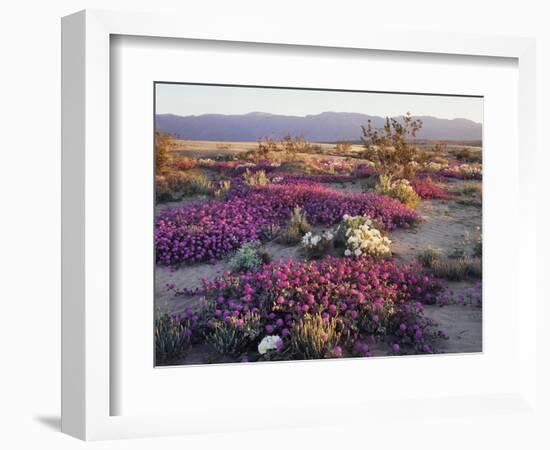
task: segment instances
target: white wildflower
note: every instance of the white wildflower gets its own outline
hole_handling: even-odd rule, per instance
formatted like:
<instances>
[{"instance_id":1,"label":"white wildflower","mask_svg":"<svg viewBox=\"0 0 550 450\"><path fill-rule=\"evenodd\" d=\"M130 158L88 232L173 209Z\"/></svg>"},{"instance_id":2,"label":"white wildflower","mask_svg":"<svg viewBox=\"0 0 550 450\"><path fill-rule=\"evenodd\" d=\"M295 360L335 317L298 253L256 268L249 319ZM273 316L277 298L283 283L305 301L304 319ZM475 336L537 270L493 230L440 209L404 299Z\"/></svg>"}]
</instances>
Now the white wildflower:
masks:
<instances>
[{"instance_id":1,"label":"white wildflower","mask_svg":"<svg viewBox=\"0 0 550 450\"><path fill-rule=\"evenodd\" d=\"M276 335L269 335L264 337L258 346L258 352L263 355L264 354L271 350L277 349L277 344L283 340L278 336Z\"/></svg>"}]
</instances>

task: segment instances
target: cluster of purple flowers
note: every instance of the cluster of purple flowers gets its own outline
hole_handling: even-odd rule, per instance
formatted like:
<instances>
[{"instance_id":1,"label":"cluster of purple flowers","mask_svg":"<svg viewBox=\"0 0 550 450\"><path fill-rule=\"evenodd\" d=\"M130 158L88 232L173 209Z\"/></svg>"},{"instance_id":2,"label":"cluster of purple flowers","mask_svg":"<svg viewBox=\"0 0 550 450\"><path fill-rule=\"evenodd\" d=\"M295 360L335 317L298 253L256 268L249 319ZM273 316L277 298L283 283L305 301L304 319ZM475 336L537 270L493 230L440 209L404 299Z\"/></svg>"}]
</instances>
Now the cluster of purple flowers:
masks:
<instances>
[{"instance_id":1,"label":"cluster of purple flowers","mask_svg":"<svg viewBox=\"0 0 550 450\"><path fill-rule=\"evenodd\" d=\"M429 179L417 179L413 181L412 180L411 185L417 194L423 199L447 199L451 196L442 188L431 180Z\"/></svg>"},{"instance_id":2,"label":"cluster of purple flowers","mask_svg":"<svg viewBox=\"0 0 550 450\"><path fill-rule=\"evenodd\" d=\"M156 221L155 237L156 259L159 264L172 265L188 262L192 263L217 259L241 246L243 243L260 239L262 228L278 222L281 218L280 212L273 210L266 204L256 205L245 198L236 197L227 202L214 201L204 204L192 204L181 208L167 209L163 211Z\"/></svg>"},{"instance_id":3,"label":"cluster of purple flowers","mask_svg":"<svg viewBox=\"0 0 550 450\"><path fill-rule=\"evenodd\" d=\"M355 175L357 177L365 178L368 177L372 176L376 174L376 170L370 165L365 163L361 163L356 165L354 169Z\"/></svg>"},{"instance_id":4,"label":"cluster of purple flowers","mask_svg":"<svg viewBox=\"0 0 550 450\"><path fill-rule=\"evenodd\" d=\"M282 223L288 218L295 207L299 206L305 210L309 221L314 224L321 223L332 225L339 222L344 215L367 215L383 224L389 230L399 227L406 227L416 222L419 218L415 211L408 208L395 199L372 193L345 193L330 189L316 183L302 183L287 185L273 184L251 188L240 186L230 191L226 201L214 201L204 204L192 204L184 207L164 210L156 220L155 241L157 262L164 265L173 265L189 262L198 262L217 259L241 246L245 242L262 239L262 231L272 225Z\"/></svg>"},{"instance_id":5,"label":"cluster of purple flowers","mask_svg":"<svg viewBox=\"0 0 550 450\"><path fill-rule=\"evenodd\" d=\"M277 172L270 174L269 178L273 183L287 185L292 184L315 183L341 183L354 181L355 177L351 175L341 174L312 174L308 175L287 173L285 172Z\"/></svg>"},{"instance_id":6,"label":"cluster of purple flowers","mask_svg":"<svg viewBox=\"0 0 550 450\"><path fill-rule=\"evenodd\" d=\"M400 345L401 351L393 352L431 352L433 339L442 335L435 332L434 323L423 315L423 303L434 303L442 287L439 282L416 265L397 265L393 260L378 260L366 257L350 258L337 258L329 256L322 260L303 263L290 260L267 264L257 271L242 274L227 272L217 279L204 283L204 292L209 304L207 308L211 321L226 320L237 320L251 313L259 315L265 333L279 335L286 346L293 326L306 314L321 314L322 319L337 318L342 326L342 341L338 344L350 354L370 355L368 343L383 339L388 343Z\"/></svg>"},{"instance_id":7,"label":"cluster of purple flowers","mask_svg":"<svg viewBox=\"0 0 550 450\"><path fill-rule=\"evenodd\" d=\"M459 171L455 169L451 168L446 168L439 171L439 175L445 178L451 178L465 180L482 180L482 174L478 172L469 172Z\"/></svg>"},{"instance_id":8,"label":"cluster of purple flowers","mask_svg":"<svg viewBox=\"0 0 550 450\"><path fill-rule=\"evenodd\" d=\"M344 215L367 215L383 224L389 231L399 227L407 227L415 223L420 219L417 213L396 200L387 196L373 193L355 193L343 192L329 188L318 183L304 183L286 185L273 184L257 187L251 190L239 189L232 191L232 198L247 198L252 203L264 206L281 212L283 217L288 217L293 209L297 206L301 207L307 214L308 221L313 224L325 224L332 225L340 222Z\"/></svg>"}]
</instances>

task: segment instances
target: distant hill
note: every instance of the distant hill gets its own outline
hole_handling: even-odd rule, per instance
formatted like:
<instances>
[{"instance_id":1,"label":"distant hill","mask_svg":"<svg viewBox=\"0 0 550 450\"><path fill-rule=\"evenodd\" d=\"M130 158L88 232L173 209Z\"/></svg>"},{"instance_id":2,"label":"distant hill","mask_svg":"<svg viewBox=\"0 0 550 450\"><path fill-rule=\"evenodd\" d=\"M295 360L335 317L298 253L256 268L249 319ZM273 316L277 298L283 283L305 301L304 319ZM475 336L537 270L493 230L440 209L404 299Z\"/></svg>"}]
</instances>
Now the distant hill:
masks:
<instances>
[{"instance_id":1,"label":"distant hill","mask_svg":"<svg viewBox=\"0 0 550 450\"><path fill-rule=\"evenodd\" d=\"M357 113L333 112L324 112L316 115L298 116L277 115L259 112L254 112L249 114L237 115L208 114L196 116L180 116L169 114L160 114L156 116L156 129L191 140L252 141L268 136L279 138L285 135L302 136L307 140L319 142L333 142L343 140L358 141L361 136L361 125L366 125L370 118L375 127L383 126L385 118ZM482 125L466 119L442 119L430 116L416 116L423 121L423 126L417 136L419 139L440 140L459 140L463 141L482 140Z\"/></svg>"}]
</instances>

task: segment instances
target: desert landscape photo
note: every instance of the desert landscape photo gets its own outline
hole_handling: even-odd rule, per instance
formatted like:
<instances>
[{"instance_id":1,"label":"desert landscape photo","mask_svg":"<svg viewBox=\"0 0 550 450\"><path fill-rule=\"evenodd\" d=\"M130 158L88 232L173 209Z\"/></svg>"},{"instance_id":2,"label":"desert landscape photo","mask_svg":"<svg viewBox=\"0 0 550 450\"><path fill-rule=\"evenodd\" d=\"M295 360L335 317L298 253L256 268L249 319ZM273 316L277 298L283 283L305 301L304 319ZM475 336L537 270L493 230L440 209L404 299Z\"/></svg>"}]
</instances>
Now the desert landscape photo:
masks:
<instances>
[{"instance_id":1,"label":"desert landscape photo","mask_svg":"<svg viewBox=\"0 0 550 450\"><path fill-rule=\"evenodd\" d=\"M482 352L482 141L483 99L479 97L166 83L155 83L155 300L155 365L160 366L305 360Z\"/></svg>"}]
</instances>

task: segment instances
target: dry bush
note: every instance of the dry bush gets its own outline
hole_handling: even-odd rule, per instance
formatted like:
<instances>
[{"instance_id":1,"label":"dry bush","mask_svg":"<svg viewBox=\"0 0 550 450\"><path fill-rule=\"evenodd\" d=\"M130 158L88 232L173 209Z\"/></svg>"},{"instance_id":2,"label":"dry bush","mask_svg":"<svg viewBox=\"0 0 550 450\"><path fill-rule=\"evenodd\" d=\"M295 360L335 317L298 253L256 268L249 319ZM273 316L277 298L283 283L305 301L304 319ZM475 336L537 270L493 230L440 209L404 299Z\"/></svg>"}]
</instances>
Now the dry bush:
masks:
<instances>
[{"instance_id":1,"label":"dry bush","mask_svg":"<svg viewBox=\"0 0 550 450\"><path fill-rule=\"evenodd\" d=\"M481 151L476 150L465 147L464 148L457 150L452 151L451 153L456 159L464 162L475 163L482 163L482 155Z\"/></svg>"},{"instance_id":2,"label":"dry bush","mask_svg":"<svg viewBox=\"0 0 550 450\"><path fill-rule=\"evenodd\" d=\"M362 126L363 134L362 139L365 149L360 156L373 162L378 172L382 174L409 179L414 176L416 159L417 159L417 148L411 143L416 137L416 133L422 128L422 121L413 119L408 111L400 122L397 118L389 117L386 118L386 124L381 128L374 128L369 120L367 127Z\"/></svg>"},{"instance_id":3,"label":"dry bush","mask_svg":"<svg viewBox=\"0 0 550 450\"><path fill-rule=\"evenodd\" d=\"M436 277L442 278L451 281L459 281L471 278L476 278L480 279L482 276L482 266L481 259L468 257L456 258L458 259L447 258L434 261L434 262L430 268Z\"/></svg>"},{"instance_id":4,"label":"dry bush","mask_svg":"<svg viewBox=\"0 0 550 450\"><path fill-rule=\"evenodd\" d=\"M171 158L169 153L170 149L174 144L171 136L167 133L155 132L155 173L158 175L165 171L167 168Z\"/></svg>"},{"instance_id":5,"label":"dry bush","mask_svg":"<svg viewBox=\"0 0 550 450\"><path fill-rule=\"evenodd\" d=\"M195 171L190 170L188 171L175 171L165 172L161 175L155 176L155 185L156 201L161 202L176 201L185 196L192 195L206 195L210 194L211 188L211 182L207 177L200 173Z\"/></svg>"},{"instance_id":6,"label":"dry bush","mask_svg":"<svg viewBox=\"0 0 550 450\"><path fill-rule=\"evenodd\" d=\"M320 359L330 357L333 350L337 345L341 335L340 324L337 319L328 317L325 321L320 313L313 315L305 314L292 329L290 336L292 354L298 359Z\"/></svg>"},{"instance_id":7,"label":"dry bush","mask_svg":"<svg viewBox=\"0 0 550 450\"><path fill-rule=\"evenodd\" d=\"M346 154L346 155L351 151L352 147L352 143L348 141L340 141L342 142L337 142L335 145L335 151L339 154Z\"/></svg>"},{"instance_id":8,"label":"dry bush","mask_svg":"<svg viewBox=\"0 0 550 450\"><path fill-rule=\"evenodd\" d=\"M284 243L291 244L297 243L301 241L303 236L309 231L310 231L311 227L306 218L306 213L302 211L300 207L295 207L287 224L283 231L280 233L279 240Z\"/></svg>"},{"instance_id":9,"label":"dry bush","mask_svg":"<svg viewBox=\"0 0 550 450\"><path fill-rule=\"evenodd\" d=\"M249 186L253 187L256 186L262 186L266 185L270 183L270 181L263 170L253 172L247 169L243 175L244 182Z\"/></svg>"}]
</instances>

